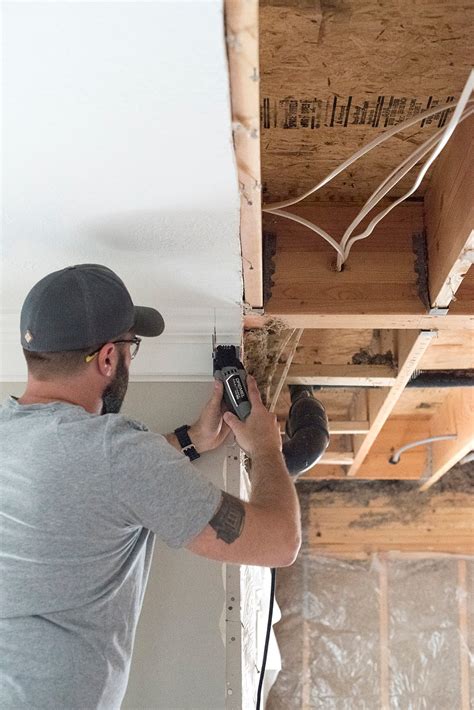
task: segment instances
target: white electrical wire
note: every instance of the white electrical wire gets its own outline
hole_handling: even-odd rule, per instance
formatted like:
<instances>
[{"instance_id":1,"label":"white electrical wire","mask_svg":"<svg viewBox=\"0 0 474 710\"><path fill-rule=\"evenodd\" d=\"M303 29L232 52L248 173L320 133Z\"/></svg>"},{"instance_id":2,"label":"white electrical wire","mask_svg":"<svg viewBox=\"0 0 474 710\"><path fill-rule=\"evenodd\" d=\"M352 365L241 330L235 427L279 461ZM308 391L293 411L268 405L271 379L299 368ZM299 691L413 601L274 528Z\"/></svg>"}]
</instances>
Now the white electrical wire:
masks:
<instances>
[{"instance_id":1,"label":"white electrical wire","mask_svg":"<svg viewBox=\"0 0 474 710\"><path fill-rule=\"evenodd\" d=\"M415 164L429 152L440 139L439 131L426 141L405 159L401 165L394 169L390 175L384 180L372 194L363 207L346 230L340 244L344 251L343 258L347 258L350 248L345 252L346 245L353 231L364 218L373 208L390 190L402 177L407 174Z\"/></svg>"},{"instance_id":2,"label":"white electrical wire","mask_svg":"<svg viewBox=\"0 0 474 710\"><path fill-rule=\"evenodd\" d=\"M469 98L474 88L474 69L470 74L459 100L429 109L383 133L351 156L314 187L299 197L265 206L262 211L290 219L307 227L325 239L338 252L337 269L341 269L354 243L369 236L377 224L395 207L415 192L429 168L445 146L458 124L474 112L474 104ZM346 230L340 244L324 230L303 217L282 210L281 208L295 204L318 190L359 158L396 133L417 123L423 119L454 107L453 115L445 128L440 130L421 145L396 168L379 186L370 197L360 212ZM374 217L363 233L351 237L353 230L370 211L408 171L433 148L433 152L421 169L414 184L410 190L384 210Z\"/></svg>"},{"instance_id":3,"label":"white electrical wire","mask_svg":"<svg viewBox=\"0 0 474 710\"><path fill-rule=\"evenodd\" d=\"M415 192L432 164L446 145L453 133L459 123L473 112L473 107L464 112L466 106L470 95L474 89L474 71L471 71L469 78L464 88L455 110L449 122L436 142L436 146L431 154L420 170L414 183L408 191L375 217L371 221L363 233L348 240L347 234L340 243L345 253L344 260L346 260L348 256L353 243L370 235L378 222L382 219L393 209ZM409 167L406 171L402 170L397 173L398 180L388 182L389 188L378 197L377 201L382 198L394 184L406 174L410 168ZM429 139L419 149L426 148L426 151L422 152L423 156L431 147ZM415 159L411 155L407 163L411 167L416 163L419 158ZM369 208L366 213L372 208L373 203Z\"/></svg>"},{"instance_id":4,"label":"white electrical wire","mask_svg":"<svg viewBox=\"0 0 474 710\"><path fill-rule=\"evenodd\" d=\"M457 438L457 435L453 434L454 435L442 435L426 438L412 442L401 447L394 452L389 459L389 463L395 464L399 463L400 457L403 452L410 449L418 446L427 444L438 441L445 440L453 440Z\"/></svg>"},{"instance_id":5,"label":"white electrical wire","mask_svg":"<svg viewBox=\"0 0 474 710\"><path fill-rule=\"evenodd\" d=\"M279 216L285 217L300 224L307 227L325 239L338 253L343 260L345 256L343 250L339 243L324 230L308 220L297 215L279 209L277 210L272 210L271 213Z\"/></svg>"}]
</instances>

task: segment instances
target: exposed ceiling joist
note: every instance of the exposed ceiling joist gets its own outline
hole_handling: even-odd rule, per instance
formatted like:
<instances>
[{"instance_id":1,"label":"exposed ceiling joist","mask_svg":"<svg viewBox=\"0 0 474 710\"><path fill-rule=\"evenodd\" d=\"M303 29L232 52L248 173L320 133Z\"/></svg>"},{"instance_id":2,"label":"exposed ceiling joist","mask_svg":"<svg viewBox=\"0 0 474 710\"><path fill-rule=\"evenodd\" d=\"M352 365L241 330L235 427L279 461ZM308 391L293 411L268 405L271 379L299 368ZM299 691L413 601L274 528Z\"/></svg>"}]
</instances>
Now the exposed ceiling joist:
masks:
<instances>
[{"instance_id":1,"label":"exposed ceiling joist","mask_svg":"<svg viewBox=\"0 0 474 710\"><path fill-rule=\"evenodd\" d=\"M332 443L324 459L312 470L315 477L336 477L349 474L358 478L418 478L429 473L426 448L405 452L398 466L389 465L390 447L406 445L417 428L429 434L439 411L419 389L405 398L405 385L415 369L456 369L473 367L472 334L474 327L474 269L469 269L472 259L473 199L472 144L468 146L473 118L464 120L414 195L385 216L366 239L356 242L341 272L336 269L336 253L328 243L305 226L268 212L263 215L264 283L267 287L264 314L247 309L245 328L259 328L270 318L285 322L289 329L305 329L287 373L286 384L313 384L321 388L318 393L330 416ZM375 136L426 109L457 100L472 64L466 7L447 8L440 0L430 0L416 8L406 0L393 6L373 0L363 4L350 0L327 4L318 1L260 0L260 92L262 171L265 203L300 196ZM327 186L287 210L323 229L338 243L367 198L382 179L426 139L448 123L452 111L444 109L389 139L334 178ZM397 330L398 363L358 359L359 351L377 355L394 350L386 335ZM413 183L416 167L385 196L377 209L385 209ZM460 440L438 444L451 462L469 444ZM283 388L276 408L280 421L288 415L289 388ZM405 427L397 416L399 405L410 422ZM284 355L275 374L275 381L286 365ZM370 213L357 229L362 232L374 214ZM356 427L355 422L368 422L369 429ZM432 461L432 475L443 467ZM251 259L243 249L244 263Z\"/></svg>"}]
</instances>

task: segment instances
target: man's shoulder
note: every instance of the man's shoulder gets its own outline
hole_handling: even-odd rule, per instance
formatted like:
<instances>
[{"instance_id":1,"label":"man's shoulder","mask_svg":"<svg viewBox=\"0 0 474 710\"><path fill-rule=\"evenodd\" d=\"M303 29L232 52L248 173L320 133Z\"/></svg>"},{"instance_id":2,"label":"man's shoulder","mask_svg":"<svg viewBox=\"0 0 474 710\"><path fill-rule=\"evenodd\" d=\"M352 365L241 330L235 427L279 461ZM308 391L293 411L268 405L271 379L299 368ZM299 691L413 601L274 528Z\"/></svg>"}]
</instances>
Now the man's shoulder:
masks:
<instances>
[{"instance_id":1,"label":"man's shoulder","mask_svg":"<svg viewBox=\"0 0 474 710\"><path fill-rule=\"evenodd\" d=\"M123 414L107 414L100 416L101 423L112 432L117 431L124 431L131 430L148 432L150 431L146 424L140 421Z\"/></svg>"}]
</instances>

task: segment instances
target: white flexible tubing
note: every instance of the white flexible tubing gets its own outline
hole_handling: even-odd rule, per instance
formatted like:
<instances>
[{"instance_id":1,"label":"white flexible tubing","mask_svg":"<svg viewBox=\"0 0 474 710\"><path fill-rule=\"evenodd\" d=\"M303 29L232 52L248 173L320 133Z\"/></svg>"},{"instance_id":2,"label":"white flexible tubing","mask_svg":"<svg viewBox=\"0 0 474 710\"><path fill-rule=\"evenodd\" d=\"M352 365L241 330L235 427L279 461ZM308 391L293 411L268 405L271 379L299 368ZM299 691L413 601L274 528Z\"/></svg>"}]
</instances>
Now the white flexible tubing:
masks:
<instances>
[{"instance_id":1,"label":"white flexible tubing","mask_svg":"<svg viewBox=\"0 0 474 710\"><path fill-rule=\"evenodd\" d=\"M364 206L354 219L346 230L340 243L343 248L344 248L353 231L366 215L387 193L400 179L404 177L419 160L424 157L435 144L440 140L442 131L439 131L422 144L405 159L402 164L396 167L390 174L376 189L368 199ZM396 176L395 180L391 179Z\"/></svg>"},{"instance_id":2,"label":"white flexible tubing","mask_svg":"<svg viewBox=\"0 0 474 710\"><path fill-rule=\"evenodd\" d=\"M431 108L404 122L396 125L389 129L361 148L335 169L327 176L315 186L300 196L276 203L269 204L263 207L263 212L271 212L297 203L317 191L350 165L378 145L397 133L419 122L424 119L448 109L456 107L459 101L449 103Z\"/></svg>"},{"instance_id":3,"label":"white flexible tubing","mask_svg":"<svg viewBox=\"0 0 474 710\"><path fill-rule=\"evenodd\" d=\"M315 232L328 242L338 253L343 260L344 258L344 253L337 241L321 228L302 217L282 210L272 210L271 213L272 214L284 217L303 225Z\"/></svg>"},{"instance_id":4,"label":"white flexible tubing","mask_svg":"<svg viewBox=\"0 0 474 710\"><path fill-rule=\"evenodd\" d=\"M358 235L349 240L350 235L355 228L362 220L373 208L392 188L397 183L411 170L413 166L431 150L431 148L441 140L443 131L438 131L420 146L397 167L392 172L379 186L370 197L364 206L347 229L344 234L340 244L344 251L344 260L346 259L350 251L352 244L362 238L366 238L369 234ZM474 105L466 110L460 119L457 125L474 113ZM338 270L343 263L338 256ZM404 199L412 193L405 194ZM350 244L346 247L348 240Z\"/></svg>"},{"instance_id":5,"label":"white flexible tubing","mask_svg":"<svg viewBox=\"0 0 474 710\"><path fill-rule=\"evenodd\" d=\"M438 131L420 146L412 153L381 183L368 200L359 214L347 229L341 242L341 246L345 247L347 239L353 229L370 210L387 192L385 186L391 181L391 187L395 184L415 165L418 160L428 153L432 146L439 142L442 138L443 131ZM457 125L474 113L474 106L471 106L464 111ZM397 180L390 180L393 176L397 176ZM379 193L384 193L379 197Z\"/></svg>"},{"instance_id":6,"label":"white flexible tubing","mask_svg":"<svg viewBox=\"0 0 474 710\"><path fill-rule=\"evenodd\" d=\"M456 109L448 126L451 131L445 133L420 171L415 182L410 190L384 210L377 215L369 224L362 234L356 236L349 240L345 249L344 261L348 256L353 243L370 235L378 222L382 219L393 209L415 192L431 165L445 146L460 121L458 112L456 116ZM470 93L474 88L474 71L473 71L465 88L469 88ZM453 118L457 119L455 124L451 126L451 122ZM461 107L461 98L460 101L457 108ZM463 110L466 102L465 100L461 110Z\"/></svg>"},{"instance_id":7,"label":"white flexible tubing","mask_svg":"<svg viewBox=\"0 0 474 710\"><path fill-rule=\"evenodd\" d=\"M457 439L457 434L451 435L444 435L434 436L418 440L405 445L401 447L394 452L389 459L389 462L395 464L399 463L400 457L403 452L412 448L438 441L445 440L453 440Z\"/></svg>"}]
</instances>

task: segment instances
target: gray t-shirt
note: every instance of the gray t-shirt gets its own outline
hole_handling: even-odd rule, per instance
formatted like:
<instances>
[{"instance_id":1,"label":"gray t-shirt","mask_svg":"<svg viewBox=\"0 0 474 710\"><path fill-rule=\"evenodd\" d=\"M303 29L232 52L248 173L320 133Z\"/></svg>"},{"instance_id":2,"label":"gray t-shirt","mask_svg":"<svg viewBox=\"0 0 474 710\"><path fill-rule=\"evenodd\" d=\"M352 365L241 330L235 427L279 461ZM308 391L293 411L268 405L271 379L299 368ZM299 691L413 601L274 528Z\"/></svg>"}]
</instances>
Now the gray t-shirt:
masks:
<instances>
[{"instance_id":1,"label":"gray t-shirt","mask_svg":"<svg viewBox=\"0 0 474 710\"><path fill-rule=\"evenodd\" d=\"M144 425L117 414L99 416L88 413L82 407L64 403L21 405L11 396L0 409L0 674L0 707L57 710L119 709L126 689L134 635L148 575L155 533L171 547L183 547L207 525L219 503L221 491L202 477L185 456L172 447L163 436L149 431Z\"/></svg>"}]
</instances>

